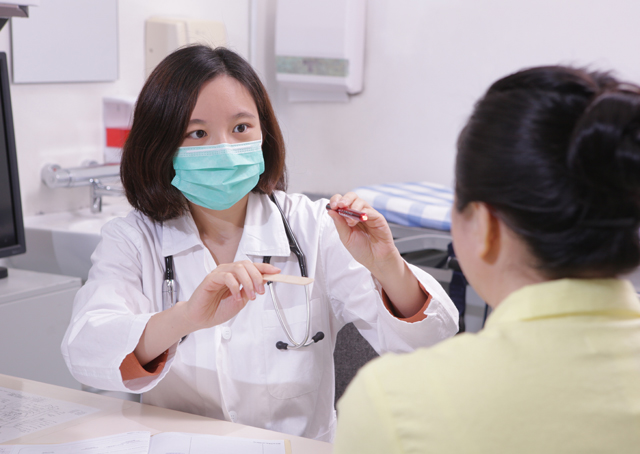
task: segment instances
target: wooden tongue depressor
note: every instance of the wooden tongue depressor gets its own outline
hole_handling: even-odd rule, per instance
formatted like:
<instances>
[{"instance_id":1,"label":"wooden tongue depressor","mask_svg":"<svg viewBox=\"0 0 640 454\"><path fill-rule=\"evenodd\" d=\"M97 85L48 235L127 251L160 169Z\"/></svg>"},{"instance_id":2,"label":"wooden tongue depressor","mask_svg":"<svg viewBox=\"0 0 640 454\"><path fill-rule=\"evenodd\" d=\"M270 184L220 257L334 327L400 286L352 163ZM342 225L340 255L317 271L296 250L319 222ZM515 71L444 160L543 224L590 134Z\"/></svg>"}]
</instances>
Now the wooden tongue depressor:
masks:
<instances>
[{"instance_id":1,"label":"wooden tongue depressor","mask_svg":"<svg viewBox=\"0 0 640 454\"><path fill-rule=\"evenodd\" d=\"M272 274L268 275L263 275L264 281L279 282L290 284L299 285L307 285L311 284L314 280L313 278L299 276L276 274Z\"/></svg>"}]
</instances>

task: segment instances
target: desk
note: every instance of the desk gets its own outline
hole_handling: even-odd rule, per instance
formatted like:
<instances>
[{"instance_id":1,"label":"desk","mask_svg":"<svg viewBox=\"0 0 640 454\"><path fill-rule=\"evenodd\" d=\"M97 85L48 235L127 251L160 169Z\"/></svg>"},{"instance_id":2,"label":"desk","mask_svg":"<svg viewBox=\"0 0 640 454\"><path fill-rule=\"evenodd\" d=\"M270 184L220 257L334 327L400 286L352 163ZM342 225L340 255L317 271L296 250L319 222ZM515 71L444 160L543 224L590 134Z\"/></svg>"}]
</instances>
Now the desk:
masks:
<instances>
[{"instance_id":1,"label":"desk","mask_svg":"<svg viewBox=\"0 0 640 454\"><path fill-rule=\"evenodd\" d=\"M63 443L133 431L149 431L152 435L161 432L186 432L259 439L290 439L293 454L331 454L332 444L313 440L191 414L90 393L0 374L0 387L8 388L51 398L99 408L100 412L8 441L2 444L44 444Z\"/></svg>"}]
</instances>

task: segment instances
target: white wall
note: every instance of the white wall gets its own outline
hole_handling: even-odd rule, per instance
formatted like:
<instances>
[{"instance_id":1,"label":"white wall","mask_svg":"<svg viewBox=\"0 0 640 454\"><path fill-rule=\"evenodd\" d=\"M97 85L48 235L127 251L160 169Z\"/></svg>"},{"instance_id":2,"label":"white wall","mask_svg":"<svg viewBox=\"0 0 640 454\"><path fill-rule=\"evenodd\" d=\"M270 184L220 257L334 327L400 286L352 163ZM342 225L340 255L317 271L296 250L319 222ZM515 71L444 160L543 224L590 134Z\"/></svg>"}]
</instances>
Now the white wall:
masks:
<instances>
[{"instance_id":1,"label":"white wall","mask_svg":"<svg viewBox=\"0 0 640 454\"><path fill-rule=\"evenodd\" d=\"M144 20L152 16L174 16L225 21L231 47L247 57L249 44L248 0L121 0L118 5L119 37L119 80L109 83L25 84L15 84L11 86L23 208L24 215L32 215L41 212L57 212L89 205L89 188L66 189L49 189L40 182L40 170L45 163L56 163L66 167L79 166L84 159L102 160L103 145L105 140L102 122L102 97L113 95L137 96L144 82ZM10 23L0 33L0 50L10 54Z\"/></svg>"},{"instance_id":2,"label":"white wall","mask_svg":"<svg viewBox=\"0 0 640 454\"><path fill-rule=\"evenodd\" d=\"M259 31L262 55L258 67L265 76L269 88L276 101L276 109L288 143L290 179L290 190L323 192L346 191L361 185L387 182L427 180L452 185L456 137L476 100L493 81L523 67L557 63L583 65L592 64L594 68L615 69L625 78L640 83L640 60L637 55L640 44L640 2L633 0L385 0L368 0L366 53L364 91L346 104L291 104L278 92L274 77L273 44L275 0L266 0L261 3Z\"/></svg>"},{"instance_id":3,"label":"white wall","mask_svg":"<svg viewBox=\"0 0 640 454\"><path fill-rule=\"evenodd\" d=\"M258 0L257 67L270 92L287 141L291 191L343 192L361 185L385 182L427 180L452 185L455 139L474 103L491 82L522 67L554 63L591 64L597 68L614 68L625 78L640 82L640 60L637 56L640 43L640 2L633 0L395 0L368 0L365 89L347 104L289 104L275 83L274 41L275 0ZM54 162L64 166L78 166L83 159L101 159L103 141L101 101L103 95L136 95L143 84L143 41L144 19L153 15L177 15L226 21L232 47L247 56L249 39L249 0L124 0L119 2L120 79L113 83L13 85L12 90L24 211L26 215L88 206L88 191L84 188L51 190L41 185L39 175L43 163ZM0 50L10 51L8 25L0 33Z\"/></svg>"}]
</instances>

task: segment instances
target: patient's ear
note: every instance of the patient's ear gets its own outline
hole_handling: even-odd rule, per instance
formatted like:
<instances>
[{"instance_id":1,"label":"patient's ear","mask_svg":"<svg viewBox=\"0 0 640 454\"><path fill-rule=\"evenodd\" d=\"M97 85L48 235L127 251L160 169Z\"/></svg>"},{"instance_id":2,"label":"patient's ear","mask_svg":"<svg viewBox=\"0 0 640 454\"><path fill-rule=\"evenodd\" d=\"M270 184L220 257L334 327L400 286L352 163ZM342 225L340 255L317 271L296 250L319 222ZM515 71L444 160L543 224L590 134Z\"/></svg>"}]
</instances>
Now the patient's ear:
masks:
<instances>
[{"instance_id":1,"label":"patient's ear","mask_svg":"<svg viewBox=\"0 0 640 454\"><path fill-rule=\"evenodd\" d=\"M494 264L497 260L501 251L502 241L502 226L500 221L493 210L486 203L478 202L475 207L476 225L479 243L479 258L489 264Z\"/></svg>"}]
</instances>

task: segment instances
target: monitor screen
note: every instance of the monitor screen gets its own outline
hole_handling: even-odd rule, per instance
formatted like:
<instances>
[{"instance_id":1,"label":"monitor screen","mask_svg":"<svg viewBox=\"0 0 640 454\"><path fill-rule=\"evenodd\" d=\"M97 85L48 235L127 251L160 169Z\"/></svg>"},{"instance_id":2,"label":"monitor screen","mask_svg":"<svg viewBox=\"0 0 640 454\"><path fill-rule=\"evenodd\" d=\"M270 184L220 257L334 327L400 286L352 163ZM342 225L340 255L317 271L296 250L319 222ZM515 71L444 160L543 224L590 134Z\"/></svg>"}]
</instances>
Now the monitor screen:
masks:
<instances>
[{"instance_id":1,"label":"monitor screen","mask_svg":"<svg viewBox=\"0 0 640 454\"><path fill-rule=\"evenodd\" d=\"M6 53L0 51L0 193L0 258L20 254L26 251L18 173L9 84Z\"/></svg>"}]
</instances>

